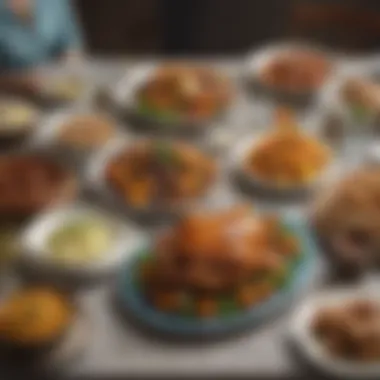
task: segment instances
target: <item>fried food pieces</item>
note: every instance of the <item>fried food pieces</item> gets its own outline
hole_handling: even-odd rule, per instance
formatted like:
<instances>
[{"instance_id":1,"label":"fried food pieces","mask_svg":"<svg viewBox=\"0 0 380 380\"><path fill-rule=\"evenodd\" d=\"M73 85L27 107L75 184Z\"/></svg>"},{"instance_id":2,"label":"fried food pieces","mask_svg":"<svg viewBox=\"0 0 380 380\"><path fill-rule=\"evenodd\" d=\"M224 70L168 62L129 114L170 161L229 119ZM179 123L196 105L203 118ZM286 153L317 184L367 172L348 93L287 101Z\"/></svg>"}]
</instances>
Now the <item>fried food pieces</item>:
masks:
<instances>
[{"instance_id":1,"label":"fried food pieces","mask_svg":"<svg viewBox=\"0 0 380 380\"><path fill-rule=\"evenodd\" d=\"M158 241L154 256L145 269L143 279L144 287L147 295L159 309L164 308L170 304L178 312L182 299L191 299L202 310L218 310L218 298L231 295L234 301L242 307L248 307L266 298L275 291L276 283L270 280L286 274L288 261L297 256L299 249L297 240L282 229L279 221L275 218L258 216L246 207L237 207L226 211L206 214L191 214L185 217L171 230Z\"/></svg>"},{"instance_id":2,"label":"fried food pieces","mask_svg":"<svg viewBox=\"0 0 380 380\"><path fill-rule=\"evenodd\" d=\"M245 162L245 168L246 172L268 182L274 182L279 185L294 185L307 183L315 178L325 167L329 161L330 157L330 151L326 146L315 138L304 133L297 128L294 118L291 112L285 109L278 109L276 117L276 126L275 130L269 133L256 145L251 149Z\"/></svg>"},{"instance_id":3,"label":"fried food pieces","mask_svg":"<svg viewBox=\"0 0 380 380\"><path fill-rule=\"evenodd\" d=\"M139 103L152 112L158 115L184 116L194 119L205 119L214 116L227 106L230 99L231 93L230 85L224 76L210 68L192 65L168 65L157 69L150 80L142 87L138 95Z\"/></svg>"},{"instance_id":4,"label":"fried food pieces","mask_svg":"<svg viewBox=\"0 0 380 380\"><path fill-rule=\"evenodd\" d=\"M156 202L167 202L171 203L199 196L211 185L215 174L215 165L213 161L195 148L182 143L154 142L149 141L138 144L124 151L111 161L107 168L107 178L113 189L117 191L127 202L137 207L144 207Z\"/></svg>"}]
</instances>

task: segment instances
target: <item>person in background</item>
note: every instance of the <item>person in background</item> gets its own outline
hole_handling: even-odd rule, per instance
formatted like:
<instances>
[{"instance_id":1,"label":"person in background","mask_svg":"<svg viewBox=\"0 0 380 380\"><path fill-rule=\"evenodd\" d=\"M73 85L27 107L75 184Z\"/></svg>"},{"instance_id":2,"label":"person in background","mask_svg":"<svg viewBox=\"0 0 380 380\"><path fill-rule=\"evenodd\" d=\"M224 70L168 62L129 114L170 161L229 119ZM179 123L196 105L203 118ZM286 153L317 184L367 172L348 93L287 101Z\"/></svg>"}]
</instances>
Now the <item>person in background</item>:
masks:
<instances>
[{"instance_id":1,"label":"person in background","mask_svg":"<svg viewBox=\"0 0 380 380\"><path fill-rule=\"evenodd\" d=\"M38 88L38 78L35 72L36 68L53 61L64 61L75 59L81 56L82 48L82 40L70 0L0 0L0 91L35 92Z\"/></svg>"}]
</instances>

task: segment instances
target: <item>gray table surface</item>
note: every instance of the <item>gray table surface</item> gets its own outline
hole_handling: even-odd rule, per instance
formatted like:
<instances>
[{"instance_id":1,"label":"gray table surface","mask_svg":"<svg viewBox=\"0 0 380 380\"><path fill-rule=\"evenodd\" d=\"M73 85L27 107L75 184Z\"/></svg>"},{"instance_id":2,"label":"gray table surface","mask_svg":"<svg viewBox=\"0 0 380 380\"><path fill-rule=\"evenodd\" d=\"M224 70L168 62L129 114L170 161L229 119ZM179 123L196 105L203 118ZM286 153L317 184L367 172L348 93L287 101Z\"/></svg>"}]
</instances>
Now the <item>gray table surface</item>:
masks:
<instances>
[{"instance_id":1,"label":"gray table surface","mask_svg":"<svg viewBox=\"0 0 380 380\"><path fill-rule=\"evenodd\" d=\"M215 343L184 344L154 339L143 334L127 322L120 319L110 305L112 289L112 282L81 292L81 302L91 321L91 333L89 345L81 357L65 369L68 375L98 376L117 375L129 377L135 376L144 377L193 377L208 378L213 376L250 377L257 375L272 376L276 378L283 378L302 374L303 369L287 347L286 340L287 325L290 315L290 310L267 324L236 338ZM222 128L233 131L234 142L255 130L259 130L270 125L273 104L259 98L254 99L245 97L244 91L240 91L235 107L222 123ZM138 61L132 64L127 61L98 61L91 63L89 72L95 82L112 87L131 65L144 65ZM257 198L251 200L255 206L289 212L304 213L305 203L266 202ZM218 204L230 203L239 199L232 187L226 180L216 197ZM344 154L344 168L353 167L362 156L363 148L357 147ZM299 116L311 129L317 120L315 110L311 109ZM235 62L219 62L233 77L238 78L240 65ZM312 281L313 285L306 293L315 291L321 284L320 277L324 271L320 266L317 277Z\"/></svg>"}]
</instances>

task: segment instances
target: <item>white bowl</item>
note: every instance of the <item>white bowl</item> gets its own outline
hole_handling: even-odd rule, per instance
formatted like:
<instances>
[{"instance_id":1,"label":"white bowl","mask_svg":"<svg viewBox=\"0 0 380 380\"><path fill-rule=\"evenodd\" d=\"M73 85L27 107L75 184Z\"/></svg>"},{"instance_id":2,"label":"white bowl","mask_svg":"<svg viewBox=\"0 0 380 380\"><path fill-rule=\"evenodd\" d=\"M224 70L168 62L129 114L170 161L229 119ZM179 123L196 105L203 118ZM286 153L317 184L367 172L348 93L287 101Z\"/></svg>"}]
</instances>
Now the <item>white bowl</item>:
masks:
<instances>
[{"instance_id":1,"label":"white bowl","mask_svg":"<svg viewBox=\"0 0 380 380\"><path fill-rule=\"evenodd\" d=\"M67 208L61 208L48 211L35 218L22 234L21 239L22 252L21 257L22 262L30 269L43 273L54 274L77 278L91 276L100 276L109 274L116 270L123 261L144 243L144 236L132 225L126 225L116 218L95 208L80 204L75 204ZM75 220L83 218L92 217L102 221L109 226L114 239L108 251L103 253L96 259L89 261L66 263L55 259L47 246L47 242L52 233L56 231L66 223Z\"/></svg>"},{"instance_id":2,"label":"white bowl","mask_svg":"<svg viewBox=\"0 0 380 380\"><path fill-rule=\"evenodd\" d=\"M380 378L380 362L372 364L362 364L332 357L324 348L314 335L312 329L312 323L317 312L321 307L342 305L346 302L358 299L367 299L376 302L380 304L380 283L377 281L370 287L362 289L351 289L347 288L334 290L320 293L306 300L295 312L291 321L289 332L291 339L305 356L307 360L318 367L322 371L331 375L346 379L353 378Z\"/></svg>"}]
</instances>

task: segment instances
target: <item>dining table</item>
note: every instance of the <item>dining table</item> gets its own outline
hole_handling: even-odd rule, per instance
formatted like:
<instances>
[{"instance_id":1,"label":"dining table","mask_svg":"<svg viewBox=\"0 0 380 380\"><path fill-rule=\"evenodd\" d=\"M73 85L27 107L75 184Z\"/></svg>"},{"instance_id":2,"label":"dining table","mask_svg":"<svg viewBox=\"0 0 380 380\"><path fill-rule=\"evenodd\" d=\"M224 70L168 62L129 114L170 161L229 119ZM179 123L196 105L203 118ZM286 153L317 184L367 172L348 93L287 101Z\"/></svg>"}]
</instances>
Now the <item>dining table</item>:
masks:
<instances>
[{"instance_id":1,"label":"dining table","mask_svg":"<svg viewBox=\"0 0 380 380\"><path fill-rule=\"evenodd\" d=\"M296 306L305 298L330 284L323 255L316 259L313 275L306 286L276 316L253 328L227 338L214 340L202 339L190 342L154 336L134 326L118 310L114 284L118 274L78 291L76 295L88 318L86 326L88 342L85 350L78 356L58 365L52 378L80 379L116 378L130 379L135 378L168 379L255 378L292 379L305 377L320 378L318 373L304 361L291 342L289 334L289 324ZM223 177L217 187L211 202L218 206L232 204L243 200L258 209L292 214L307 221L310 199L306 198L288 200L243 194L237 190L229 174L230 151L241 140L252 134L264 131L271 126L274 111L278 105L273 99L252 92L245 86L244 58L211 58L200 60L222 68L232 79L236 86L236 96L230 111L217 122L219 132L227 136L228 146L215 153L224 171ZM134 70L163 61L155 58L108 58L94 57L83 63L81 67L87 80L96 90L91 98L70 107L77 109L103 106L103 99L99 99L97 90L109 95L126 76ZM367 150L353 138L347 139L348 149L340 150L335 159L340 174L352 169L364 159ZM298 124L307 129L313 130L319 128L323 109L316 98L312 104L297 110ZM0 358L0 376L2 380L31 377L33 372L14 363L6 362ZM78 175L82 177L85 189L81 197L90 202L98 200L85 185L85 173L89 158L77 164ZM365 57L345 57L341 59L342 66L365 67L366 62L378 60L377 56ZM3 291L12 287L17 280L14 271L2 275L1 281ZM120 129L127 134L131 134L127 120L119 118ZM124 219L123 210L107 204L108 209ZM148 235L163 226L140 226ZM66 110L46 109L45 118ZM206 137L210 150L216 137L210 132ZM65 72L65 67L58 67L59 72ZM35 372L38 379L40 368ZM43 374L49 378L49 371Z\"/></svg>"}]
</instances>

